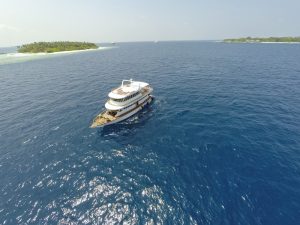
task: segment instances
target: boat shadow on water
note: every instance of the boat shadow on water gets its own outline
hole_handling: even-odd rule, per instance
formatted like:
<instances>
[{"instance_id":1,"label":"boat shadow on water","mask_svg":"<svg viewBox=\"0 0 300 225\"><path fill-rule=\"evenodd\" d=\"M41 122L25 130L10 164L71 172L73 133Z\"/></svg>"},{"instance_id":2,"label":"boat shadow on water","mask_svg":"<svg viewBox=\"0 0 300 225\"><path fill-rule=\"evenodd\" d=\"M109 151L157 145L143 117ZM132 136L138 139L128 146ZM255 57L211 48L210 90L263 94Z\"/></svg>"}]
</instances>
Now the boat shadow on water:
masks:
<instances>
[{"instance_id":1,"label":"boat shadow on water","mask_svg":"<svg viewBox=\"0 0 300 225\"><path fill-rule=\"evenodd\" d=\"M106 126L98 130L98 134L102 137L111 138L115 138L116 136L120 136L127 137L136 133L136 131L140 129L145 126L148 121L152 116L153 115L155 110L153 104L154 106L154 102L150 103L152 104L145 106L141 111L122 122Z\"/></svg>"}]
</instances>

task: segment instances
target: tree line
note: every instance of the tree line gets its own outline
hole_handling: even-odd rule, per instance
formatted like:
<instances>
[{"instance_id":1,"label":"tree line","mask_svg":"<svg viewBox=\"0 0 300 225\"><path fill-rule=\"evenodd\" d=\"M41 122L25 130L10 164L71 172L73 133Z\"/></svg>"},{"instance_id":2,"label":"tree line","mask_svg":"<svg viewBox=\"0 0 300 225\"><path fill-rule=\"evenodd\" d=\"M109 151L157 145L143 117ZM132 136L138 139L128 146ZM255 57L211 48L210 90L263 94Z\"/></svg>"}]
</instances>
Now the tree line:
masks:
<instances>
[{"instance_id":1,"label":"tree line","mask_svg":"<svg viewBox=\"0 0 300 225\"><path fill-rule=\"evenodd\" d=\"M77 42L61 41L58 41L54 42L36 42L28 44L25 44L18 48L18 52L21 53L42 53L40 52L46 53L50 53L64 51L80 50L91 49L95 49L99 47L96 44L87 42Z\"/></svg>"},{"instance_id":2,"label":"tree line","mask_svg":"<svg viewBox=\"0 0 300 225\"><path fill-rule=\"evenodd\" d=\"M224 39L225 42L300 42L300 37L268 37L264 38L258 37L246 37L242 38Z\"/></svg>"}]
</instances>

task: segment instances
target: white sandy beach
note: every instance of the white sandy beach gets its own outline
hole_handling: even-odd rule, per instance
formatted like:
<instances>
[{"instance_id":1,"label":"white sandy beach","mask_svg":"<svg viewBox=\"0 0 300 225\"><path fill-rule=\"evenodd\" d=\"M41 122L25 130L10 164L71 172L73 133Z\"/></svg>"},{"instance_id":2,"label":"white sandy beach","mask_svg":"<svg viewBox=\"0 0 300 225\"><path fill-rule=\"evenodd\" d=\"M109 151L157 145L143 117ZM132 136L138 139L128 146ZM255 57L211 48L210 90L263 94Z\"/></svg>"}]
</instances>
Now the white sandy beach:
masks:
<instances>
[{"instance_id":1,"label":"white sandy beach","mask_svg":"<svg viewBox=\"0 0 300 225\"><path fill-rule=\"evenodd\" d=\"M257 43L270 44L300 44L300 42L259 42Z\"/></svg>"},{"instance_id":2,"label":"white sandy beach","mask_svg":"<svg viewBox=\"0 0 300 225\"><path fill-rule=\"evenodd\" d=\"M96 49L91 49L79 50L69 51L65 51L50 53L11 53L1 54L0 57L0 65L3 64L8 64L12 63L23 62L32 60L39 59L46 57L56 56L60 55L69 54L81 53L85 52L94 51L104 50L112 48L113 47L99 47Z\"/></svg>"},{"instance_id":3,"label":"white sandy beach","mask_svg":"<svg viewBox=\"0 0 300 225\"><path fill-rule=\"evenodd\" d=\"M254 44L300 44L300 42L257 42L259 41L255 42L254 41L252 42L242 42L226 41L217 41L215 42L230 43L239 43Z\"/></svg>"},{"instance_id":4,"label":"white sandy beach","mask_svg":"<svg viewBox=\"0 0 300 225\"><path fill-rule=\"evenodd\" d=\"M9 53L6 55L18 57L33 56L38 56L49 55L64 54L68 54L81 52L94 51L102 50L112 48L110 47L99 47L96 49L92 49L76 50L68 51L64 51L49 53L43 53L45 52L39 53Z\"/></svg>"}]
</instances>

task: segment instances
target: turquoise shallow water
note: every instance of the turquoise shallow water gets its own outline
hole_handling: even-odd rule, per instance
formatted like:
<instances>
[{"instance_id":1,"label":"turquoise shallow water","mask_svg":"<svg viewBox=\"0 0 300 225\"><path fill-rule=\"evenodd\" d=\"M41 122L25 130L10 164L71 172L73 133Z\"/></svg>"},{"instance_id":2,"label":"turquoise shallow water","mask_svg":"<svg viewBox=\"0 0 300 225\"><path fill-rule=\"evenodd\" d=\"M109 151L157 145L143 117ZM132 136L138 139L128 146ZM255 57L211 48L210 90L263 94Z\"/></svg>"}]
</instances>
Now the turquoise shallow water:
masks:
<instances>
[{"instance_id":1,"label":"turquoise shallow water","mask_svg":"<svg viewBox=\"0 0 300 225\"><path fill-rule=\"evenodd\" d=\"M121 223L138 224L153 223L176 224L296 224L300 219L300 63L300 45L274 44L230 44L206 42L161 42L155 43L122 43L109 50L58 56L0 65L0 224L117 224ZM129 78L149 82L154 88L155 101L150 107L121 124L103 129L89 129L93 117L103 108L107 93L123 79Z\"/></svg>"}]
</instances>

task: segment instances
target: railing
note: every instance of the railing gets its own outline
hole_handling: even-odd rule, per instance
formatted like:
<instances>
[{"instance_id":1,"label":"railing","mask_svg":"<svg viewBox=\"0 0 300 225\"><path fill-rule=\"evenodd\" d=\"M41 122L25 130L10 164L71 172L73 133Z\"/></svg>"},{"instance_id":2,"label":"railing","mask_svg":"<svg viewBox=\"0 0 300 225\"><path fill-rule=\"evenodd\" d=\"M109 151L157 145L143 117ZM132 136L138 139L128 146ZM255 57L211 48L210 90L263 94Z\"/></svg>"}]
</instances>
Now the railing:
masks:
<instances>
[{"instance_id":1,"label":"railing","mask_svg":"<svg viewBox=\"0 0 300 225\"><path fill-rule=\"evenodd\" d=\"M123 87L125 82L129 82L130 84L134 81L131 79L129 80L124 80L122 81L122 85Z\"/></svg>"},{"instance_id":2,"label":"railing","mask_svg":"<svg viewBox=\"0 0 300 225\"><path fill-rule=\"evenodd\" d=\"M128 82L130 83L128 84L132 84L134 82L133 79L129 79L131 80L123 80L122 82L122 86L121 84L122 88L125 84L123 83ZM140 88L140 84L139 82L138 89L138 90L142 89Z\"/></svg>"}]
</instances>

